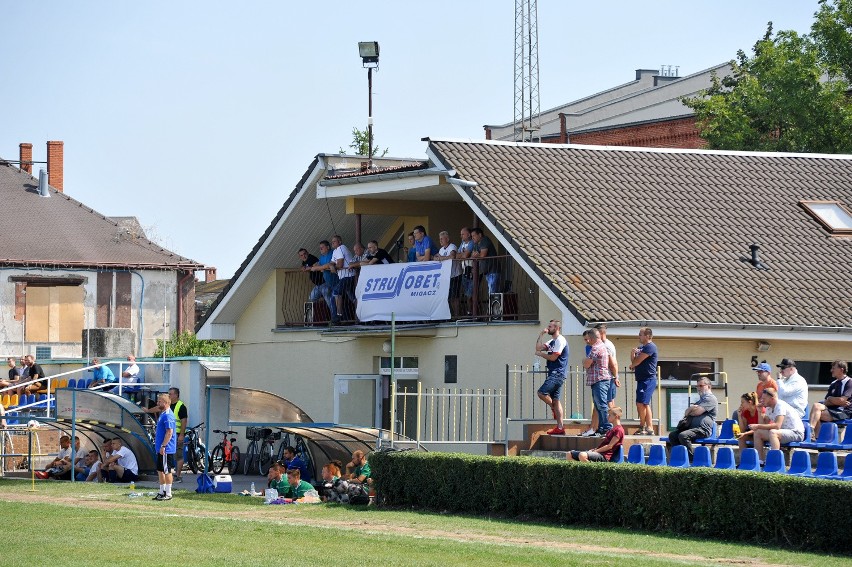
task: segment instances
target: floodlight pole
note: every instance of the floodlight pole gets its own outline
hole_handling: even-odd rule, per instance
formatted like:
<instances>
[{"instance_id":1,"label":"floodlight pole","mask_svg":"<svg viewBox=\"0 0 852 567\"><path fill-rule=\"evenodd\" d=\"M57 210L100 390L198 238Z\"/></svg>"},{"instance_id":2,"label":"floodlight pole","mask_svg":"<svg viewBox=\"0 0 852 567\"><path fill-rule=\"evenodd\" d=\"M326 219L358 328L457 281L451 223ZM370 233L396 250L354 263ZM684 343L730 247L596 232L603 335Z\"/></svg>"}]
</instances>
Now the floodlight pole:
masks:
<instances>
[{"instance_id":1,"label":"floodlight pole","mask_svg":"<svg viewBox=\"0 0 852 567\"><path fill-rule=\"evenodd\" d=\"M367 128L368 142L368 169L372 169L373 165L372 160L373 135L372 132L373 125L372 108L372 73L373 67L368 67L368 124Z\"/></svg>"}]
</instances>

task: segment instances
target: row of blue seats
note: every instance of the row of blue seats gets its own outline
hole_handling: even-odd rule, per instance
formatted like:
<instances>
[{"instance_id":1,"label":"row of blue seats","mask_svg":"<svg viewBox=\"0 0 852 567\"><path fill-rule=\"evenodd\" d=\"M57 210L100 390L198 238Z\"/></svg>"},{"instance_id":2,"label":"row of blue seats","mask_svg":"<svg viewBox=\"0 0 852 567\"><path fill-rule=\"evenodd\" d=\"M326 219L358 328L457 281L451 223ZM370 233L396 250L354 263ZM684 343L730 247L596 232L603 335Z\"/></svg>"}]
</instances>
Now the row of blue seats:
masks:
<instances>
[{"instance_id":1,"label":"row of blue seats","mask_svg":"<svg viewBox=\"0 0 852 567\"><path fill-rule=\"evenodd\" d=\"M29 406L24 409L37 409L40 407L47 407L48 401L48 396L45 394L22 394L18 397L18 401L16 405L11 404L5 409L12 410L17 407ZM53 401L51 398L50 403L53 408Z\"/></svg>"},{"instance_id":2,"label":"row of blue seats","mask_svg":"<svg viewBox=\"0 0 852 567\"><path fill-rule=\"evenodd\" d=\"M695 447L693 461L690 465L686 447L682 445L672 446L671 451L671 459L667 462L665 445L652 445L647 462L645 461L644 448L640 445L632 445L628 453L627 462L633 464L646 464L650 466L667 466L679 468L700 467L709 467L726 470L740 470L786 474L790 475L852 481L852 458L846 465L842 473L838 472L837 454L830 452L819 453L816 470L812 470L809 452L799 450L793 451L789 469L785 467L784 454L781 450L768 450L764 467L760 465L758 451L753 448L744 449L740 456L740 464L736 465L732 447L720 447L717 454L716 465L712 465L710 449L705 446Z\"/></svg>"},{"instance_id":3,"label":"row of blue seats","mask_svg":"<svg viewBox=\"0 0 852 567\"><path fill-rule=\"evenodd\" d=\"M842 441L840 438L838 424L846 426L845 422L825 422L820 425L818 437L815 441L810 441L812 432L809 422L804 423L805 432L803 441L786 443L784 447L824 450L852 450L852 435L850 431L852 427L846 427ZM739 445L733 431L734 420L728 419L723 422L717 436L696 440L695 443L703 445ZM664 442L668 438L661 438ZM753 444L749 440L749 445Z\"/></svg>"},{"instance_id":4,"label":"row of blue seats","mask_svg":"<svg viewBox=\"0 0 852 567\"><path fill-rule=\"evenodd\" d=\"M89 379L81 378L78 380L72 378L68 380L67 388L74 389L86 389L90 387L93 381L93 378L87 378Z\"/></svg>"}]
</instances>

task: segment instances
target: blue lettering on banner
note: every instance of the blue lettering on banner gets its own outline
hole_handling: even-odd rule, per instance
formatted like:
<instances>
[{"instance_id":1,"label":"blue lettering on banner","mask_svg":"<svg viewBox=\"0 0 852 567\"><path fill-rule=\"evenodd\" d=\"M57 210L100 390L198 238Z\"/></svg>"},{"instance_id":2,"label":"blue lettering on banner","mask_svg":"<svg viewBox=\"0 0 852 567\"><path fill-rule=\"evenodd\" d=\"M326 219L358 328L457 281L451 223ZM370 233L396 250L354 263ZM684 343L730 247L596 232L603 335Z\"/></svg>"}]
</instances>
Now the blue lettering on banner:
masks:
<instances>
[{"instance_id":1,"label":"blue lettering on banner","mask_svg":"<svg viewBox=\"0 0 852 567\"><path fill-rule=\"evenodd\" d=\"M361 301L368 301L390 299L403 295L414 297L429 296L435 295L440 287L441 264L433 262L407 266L400 272L399 276L371 278L366 281Z\"/></svg>"}]
</instances>

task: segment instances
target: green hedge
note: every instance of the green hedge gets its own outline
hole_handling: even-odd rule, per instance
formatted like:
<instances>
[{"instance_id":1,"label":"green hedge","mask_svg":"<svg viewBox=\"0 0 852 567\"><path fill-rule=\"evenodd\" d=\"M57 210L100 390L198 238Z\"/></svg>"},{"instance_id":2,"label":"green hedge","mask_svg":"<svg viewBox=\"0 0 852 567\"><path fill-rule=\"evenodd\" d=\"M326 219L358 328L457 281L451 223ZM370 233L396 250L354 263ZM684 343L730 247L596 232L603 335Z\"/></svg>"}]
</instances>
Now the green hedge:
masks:
<instances>
[{"instance_id":1,"label":"green hedge","mask_svg":"<svg viewBox=\"0 0 852 567\"><path fill-rule=\"evenodd\" d=\"M563 523L669 532L736 541L752 541L767 545L850 553L847 528L852 517L852 482L817 480L773 474L717 470L705 468L682 469L621 464L585 464L530 457L509 458L411 451L371 453L369 459L377 493L383 504L471 514L530 515Z\"/></svg>"}]
</instances>

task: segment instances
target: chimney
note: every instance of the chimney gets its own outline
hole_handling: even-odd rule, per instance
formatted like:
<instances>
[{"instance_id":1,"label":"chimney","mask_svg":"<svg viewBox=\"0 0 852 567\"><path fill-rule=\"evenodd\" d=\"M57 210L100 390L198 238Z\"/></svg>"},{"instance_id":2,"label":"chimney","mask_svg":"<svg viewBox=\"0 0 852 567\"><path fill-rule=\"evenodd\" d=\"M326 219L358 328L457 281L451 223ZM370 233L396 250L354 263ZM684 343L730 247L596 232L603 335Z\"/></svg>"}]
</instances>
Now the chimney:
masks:
<instances>
[{"instance_id":1,"label":"chimney","mask_svg":"<svg viewBox=\"0 0 852 567\"><path fill-rule=\"evenodd\" d=\"M217 278L217 269L214 267L205 267L205 283L209 283L215 281Z\"/></svg>"},{"instance_id":2,"label":"chimney","mask_svg":"<svg viewBox=\"0 0 852 567\"><path fill-rule=\"evenodd\" d=\"M33 147L31 143L21 143L19 146L19 151L20 169L28 174L32 174L32 147Z\"/></svg>"},{"instance_id":3,"label":"chimney","mask_svg":"<svg viewBox=\"0 0 852 567\"><path fill-rule=\"evenodd\" d=\"M63 170L64 165L63 160L63 147L64 143L61 141L47 141L47 168L48 176L51 184L58 192L63 192L63 181L64 177Z\"/></svg>"}]
</instances>

